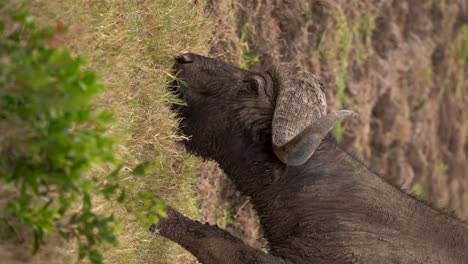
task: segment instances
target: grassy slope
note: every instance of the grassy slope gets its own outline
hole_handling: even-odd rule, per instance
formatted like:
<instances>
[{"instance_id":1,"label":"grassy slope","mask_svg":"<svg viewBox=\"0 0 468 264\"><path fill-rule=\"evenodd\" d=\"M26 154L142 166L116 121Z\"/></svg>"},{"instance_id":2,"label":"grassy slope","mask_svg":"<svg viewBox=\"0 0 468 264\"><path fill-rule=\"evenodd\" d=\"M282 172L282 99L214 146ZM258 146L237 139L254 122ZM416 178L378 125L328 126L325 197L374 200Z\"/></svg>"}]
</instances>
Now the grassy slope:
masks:
<instances>
[{"instance_id":1,"label":"grassy slope","mask_svg":"<svg viewBox=\"0 0 468 264\"><path fill-rule=\"evenodd\" d=\"M145 160L154 160L149 177L144 178L137 182L121 179L136 193L141 190L153 191L162 197L169 204L191 217L200 218L198 211L198 201L193 192L195 171L201 162L195 158L187 156L174 142L177 137L174 133L176 122L166 105L171 99L165 89L174 55L187 51L206 53L215 24L207 19L203 14L203 2L195 4L177 0L137 1L102 1L67 0L63 1L34 1L34 11L41 25L65 24L69 29L65 36L56 38L56 44L71 48L75 52L88 58L91 67L100 73L108 91L99 98L97 106L109 109L115 112L117 121L111 132L124 142L119 151L128 169ZM176 245L166 240L152 235L120 206L105 203L96 198L97 210L114 214L118 218L120 232L119 239L120 243L117 248L105 247L105 263L195 263L194 258ZM19 252L7 261L14 262L23 259L32 263L41 263L45 261L55 263L75 263L75 250L73 245L59 246L62 242L56 238L52 238L43 253L33 258L27 256L19 257Z\"/></svg>"}]
</instances>

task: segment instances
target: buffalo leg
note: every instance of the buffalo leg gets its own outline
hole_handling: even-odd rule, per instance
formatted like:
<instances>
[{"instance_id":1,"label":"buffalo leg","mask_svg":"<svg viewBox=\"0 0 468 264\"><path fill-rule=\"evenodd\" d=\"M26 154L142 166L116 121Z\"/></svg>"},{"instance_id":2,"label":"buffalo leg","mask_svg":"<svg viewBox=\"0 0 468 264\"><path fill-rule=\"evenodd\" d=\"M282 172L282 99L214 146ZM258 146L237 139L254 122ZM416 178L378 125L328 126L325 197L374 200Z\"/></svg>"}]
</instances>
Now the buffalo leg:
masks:
<instances>
[{"instance_id":1,"label":"buffalo leg","mask_svg":"<svg viewBox=\"0 0 468 264\"><path fill-rule=\"evenodd\" d=\"M220 228L189 219L170 207L167 212L168 217L161 220L157 225L153 225L149 230L159 232L159 234L177 243L193 254L202 264L216 264L220 263L227 264L240 264L245 263L254 264L258 263L273 264L286 264L287 262L277 257L265 253L261 251L248 246L239 239L233 236L226 231Z\"/></svg>"}]
</instances>

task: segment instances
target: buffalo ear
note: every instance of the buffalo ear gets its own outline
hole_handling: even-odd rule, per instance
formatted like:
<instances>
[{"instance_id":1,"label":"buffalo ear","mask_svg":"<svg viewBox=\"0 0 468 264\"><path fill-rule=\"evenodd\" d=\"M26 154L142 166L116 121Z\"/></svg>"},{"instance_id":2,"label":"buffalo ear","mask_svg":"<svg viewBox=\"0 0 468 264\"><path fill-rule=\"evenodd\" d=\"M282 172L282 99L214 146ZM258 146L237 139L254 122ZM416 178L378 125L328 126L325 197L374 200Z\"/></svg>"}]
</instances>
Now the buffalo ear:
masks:
<instances>
[{"instance_id":1,"label":"buffalo ear","mask_svg":"<svg viewBox=\"0 0 468 264\"><path fill-rule=\"evenodd\" d=\"M277 88L276 104L272 121L272 140L273 150L277 157L284 163L288 165L295 166L301 165L309 159L325 136L336 124L349 117L357 116L354 112L347 110L338 111L327 115L327 104L323 85L314 75L295 64L283 63L273 67L269 72L272 77Z\"/></svg>"}]
</instances>

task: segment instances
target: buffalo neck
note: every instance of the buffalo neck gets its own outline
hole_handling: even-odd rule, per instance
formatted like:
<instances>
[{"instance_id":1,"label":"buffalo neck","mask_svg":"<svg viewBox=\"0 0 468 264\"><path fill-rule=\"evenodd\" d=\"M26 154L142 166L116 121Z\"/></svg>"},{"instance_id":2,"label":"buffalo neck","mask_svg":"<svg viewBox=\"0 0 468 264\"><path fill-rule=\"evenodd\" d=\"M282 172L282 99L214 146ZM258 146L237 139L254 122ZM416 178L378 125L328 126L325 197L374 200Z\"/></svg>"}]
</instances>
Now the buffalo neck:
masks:
<instances>
[{"instance_id":1,"label":"buffalo neck","mask_svg":"<svg viewBox=\"0 0 468 264\"><path fill-rule=\"evenodd\" d=\"M328 136L306 164L295 167L281 167L275 158L264 153L268 153L268 147L262 148L254 145L233 149L230 154L222 157L218 161L228 176L243 194L249 196L265 230L273 230L264 234L269 241L279 241L291 235L289 230L294 230L300 221L311 221L310 216L316 217L317 222L324 222L343 237L364 238L373 242L381 237L390 238L380 243L387 243L397 248L402 245L416 243L429 255L432 248L440 248L443 253L440 258L466 254L468 246L468 226L461 221L407 194L399 188L390 184L338 145L332 137ZM310 217L302 220L302 216ZM234 164L233 160L241 161ZM278 225L283 226L279 230Z\"/></svg>"},{"instance_id":2,"label":"buffalo neck","mask_svg":"<svg viewBox=\"0 0 468 264\"><path fill-rule=\"evenodd\" d=\"M269 145L252 142L248 144L232 144L228 151L216 156L215 159L231 181L235 184L238 190L245 196L253 197L260 192L269 186L286 170L286 166L281 163L274 155Z\"/></svg>"},{"instance_id":3,"label":"buffalo neck","mask_svg":"<svg viewBox=\"0 0 468 264\"><path fill-rule=\"evenodd\" d=\"M419 244L422 250L435 257L434 249L440 249L440 258L451 258L458 255L468 257L468 225L455 217L407 193L400 188L389 183L339 146L333 138L328 137L306 165L296 171L290 170L291 175L299 175L293 182L305 182L312 185L312 189L316 191L321 190L321 195L313 197L319 203L326 204L326 201L330 201L331 206L340 217L336 217L337 227L347 231L373 234L376 239L383 237L388 238L387 243L397 247L403 245ZM309 181L301 179L301 177L308 177Z\"/></svg>"}]
</instances>

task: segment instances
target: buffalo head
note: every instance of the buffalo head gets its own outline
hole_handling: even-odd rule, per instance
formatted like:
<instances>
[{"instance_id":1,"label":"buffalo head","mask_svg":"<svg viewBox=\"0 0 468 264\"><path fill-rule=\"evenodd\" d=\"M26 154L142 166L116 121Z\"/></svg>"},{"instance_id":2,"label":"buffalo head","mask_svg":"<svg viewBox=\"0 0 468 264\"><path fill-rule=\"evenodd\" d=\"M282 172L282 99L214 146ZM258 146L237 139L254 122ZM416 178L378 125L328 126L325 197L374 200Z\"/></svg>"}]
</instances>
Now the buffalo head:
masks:
<instances>
[{"instance_id":1,"label":"buffalo head","mask_svg":"<svg viewBox=\"0 0 468 264\"><path fill-rule=\"evenodd\" d=\"M306 162L312 155L323 139L337 123L355 114L347 109L327 114L327 105L323 85L314 75L295 64L285 63L274 65L262 72L255 72L244 70L214 59L188 53L177 57L174 69L178 78L169 88L185 103L172 106L181 118L180 128L182 133L191 138L185 142L188 150L204 157L217 160L230 156L225 153L232 151L232 145L241 146L246 150L254 146L260 146L283 163L292 166L297 166Z\"/></svg>"}]
</instances>

